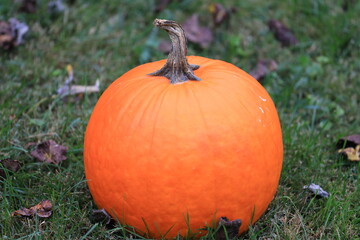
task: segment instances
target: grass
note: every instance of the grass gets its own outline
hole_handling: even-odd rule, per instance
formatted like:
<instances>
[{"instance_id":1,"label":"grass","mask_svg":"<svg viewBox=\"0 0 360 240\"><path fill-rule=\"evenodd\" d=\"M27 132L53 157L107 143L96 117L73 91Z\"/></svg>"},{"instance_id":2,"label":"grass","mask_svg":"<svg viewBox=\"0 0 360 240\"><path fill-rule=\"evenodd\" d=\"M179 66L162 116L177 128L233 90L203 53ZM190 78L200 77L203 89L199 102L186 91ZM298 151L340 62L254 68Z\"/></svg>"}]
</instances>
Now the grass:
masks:
<instances>
[{"instance_id":1,"label":"grass","mask_svg":"<svg viewBox=\"0 0 360 240\"><path fill-rule=\"evenodd\" d=\"M24 43L13 51L0 53L0 159L10 158L20 160L22 168L0 182L0 227L2 239L119 239L126 233L123 227L108 228L101 223L92 223L89 219L92 209L96 209L84 179L82 156L84 130L95 103L103 90L115 79L130 69L142 63L166 57L156 50L157 43L167 34L153 29L152 22L155 17L175 19L181 23L193 13L198 13L203 24L212 20L207 8L210 1L174 1L160 14L153 14L155 1L128 0L121 3L114 1L75 1L66 12L52 17L46 10L47 1L39 0L36 14L19 13L14 1L4 0L0 6L0 19L5 20L14 16L30 25L30 31ZM263 84L271 95L277 107L282 124L285 151L283 171L277 195L266 213L241 239L360 239L360 216L359 163L349 162L335 154L334 145L340 137L360 132L360 49L359 18L360 4L355 1L348 11L341 10L341 1L304 0L270 1L230 1L221 1L226 7L235 6L238 11L231 16L230 23L214 30L215 40L210 49L202 49L194 45L189 45L189 55L197 55L224 60L250 71L259 58L273 59L278 62L278 69L267 76ZM52 139L69 147L68 160L57 166L35 162L30 155L28 143L42 141ZM67 64L71 64L74 69L76 84L93 85L98 78L101 82L101 93L84 95L80 100L70 99L64 102L56 96L56 89L65 82ZM299 45L283 49L268 30L266 22L272 18L279 19L291 28L299 41ZM50 219L30 218L19 219L10 216L11 211L34 205L44 199L50 199L54 205L53 215ZM301 188L312 182L319 184L332 195L327 199L316 199ZM210 233L207 238L212 239L214 235Z\"/></svg>"}]
</instances>

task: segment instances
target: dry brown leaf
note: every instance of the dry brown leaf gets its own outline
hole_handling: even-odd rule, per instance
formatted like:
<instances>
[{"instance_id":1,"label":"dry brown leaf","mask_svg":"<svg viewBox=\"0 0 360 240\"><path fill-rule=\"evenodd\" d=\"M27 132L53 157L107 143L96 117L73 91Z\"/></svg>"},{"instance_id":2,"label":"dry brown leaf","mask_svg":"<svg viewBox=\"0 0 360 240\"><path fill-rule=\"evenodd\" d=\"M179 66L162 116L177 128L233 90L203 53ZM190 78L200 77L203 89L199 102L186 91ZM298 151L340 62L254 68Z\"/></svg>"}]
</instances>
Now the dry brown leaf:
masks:
<instances>
[{"instance_id":1,"label":"dry brown leaf","mask_svg":"<svg viewBox=\"0 0 360 240\"><path fill-rule=\"evenodd\" d=\"M211 3L209 6L209 12L212 14L213 20L214 25L217 26L224 22L225 21L230 18L231 13L235 12L236 10L235 8L231 8L229 9L225 8L222 4L218 3Z\"/></svg>"},{"instance_id":2,"label":"dry brown leaf","mask_svg":"<svg viewBox=\"0 0 360 240\"><path fill-rule=\"evenodd\" d=\"M197 14L194 14L183 23L183 28L185 32L187 39L191 42L198 44L203 48L207 48L213 40L213 36L212 32L209 27L204 27L200 26L198 16Z\"/></svg>"},{"instance_id":3,"label":"dry brown leaf","mask_svg":"<svg viewBox=\"0 0 360 240\"><path fill-rule=\"evenodd\" d=\"M20 3L19 11L29 13L35 13L37 9L37 1L35 0L21 0L17 1Z\"/></svg>"},{"instance_id":4,"label":"dry brown leaf","mask_svg":"<svg viewBox=\"0 0 360 240\"><path fill-rule=\"evenodd\" d=\"M8 22L2 21L0 21L0 47L6 50L11 49L12 47L20 45L23 41L23 37L26 32L27 32L29 28L26 24L21 22L14 18L10 18Z\"/></svg>"},{"instance_id":5,"label":"dry brown leaf","mask_svg":"<svg viewBox=\"0 0 360 240\"><path fill-rule=\"evenodd\" d=\"M347 157L348 160L353 161L360 161L360 134L353 134L355 135L350 135L339 139L336 145L338 152L339 153Z\"/></svg>"},{"instance_id":6,"label":"dry brown leaf","mask_svg":"<svg viewBox=\"0 0 360 240\"><path fill-rule=\"evenodd\" d=\"M4 49L9 49L13 46L13 42L14 36L13 38L11 27L9 23L4 21L0 21L0 47Z\"/></svg>"},{"instance_id":7,"label":"dry brown leaf","mask_svg":"<svg viewBox=\"0 0 360 240\"><path fill-rule=\"evenodd\" d=\"M64 146L58 144L54 141L52 140L48 140L37 145L36 149L31 152L31 155L38 160L43 162L56 164L57 165L68 158L66 156L68 148Z\"/></svg>"},{"instance_id":8,"label":"dry brown leaf","mask_svg":"<svg viewBox=\"0 0 360 240\"><path fill-rule=\"evenodd\" d=\"M13 172L15 172L19 170L20 168L20 162L16 160L8 159L2 159L4 160L0 160L0 165L2 165L2 167ZM1 168L0 169L0 178L5 178L6 176L5 170Z\"/></svg>"},{"instance_id":9,"label":"dry brown leaf","mask_svg":"<svg viewBox=\"0 0 360 240\"><path fill-rule=\"evenodd\" d=\"M229 221L227 217L220 217L218 224L219 224L218 231L217 229L216 235L216 239L219 240L233 239L238 236L240 227L242 223L243 222L239 219L233 220L234 221ZM225 230L226 228L226 232L225 234Z\"/></svg>"},{"instance_id":10,"label":"dry brown leaf","mask_svg":"<svg viewBox=\"0 0 360 240\"><path fill-rule=\"evenodd\" d=\"M52 213L52 203L48 200L43 200L38 204L29 208L22 208L19 210L13 212L12 211L11 216L13 216L30 217L35 215L35 214L39 216L39 217L46 218L50 217Z\"/></svg>"},{"instance_id":11,"label":"dry brown leaf","mask_svg":"<svg viewBox=\"0 0 360 240\"><path fill-rule=\"evenodd\" d=\"M90 217L92 222L95 223L102 222L106 224L106 225L110 224L111 220L112 220L111 216L107 213L105 209L101 209L97 210L93 210L92 213L91 217Z\"/></svg>"},{"instance_id":12,"label":"dry brown leaf","mask_svg":"<svg viewBox=\"0 0 360 240\"><path fill-rule=\"evenodd\" d=\"M276 20L273 19L268 21L268 25L270 30L274 35L274 36L282 45L283 46L290 46L294 45L298 43L298 41L290 29L287 28L284 24L277 20Z\"/></svg>"},{"instance_id":13,"label":"dry brown leaf","mask_svg":"<svg viewBox=\"0 0 360 240\"><path fill-rule=\"evenodd\" d=\"M360 145L357 145L355 148L351 147L346 148L337 150L339 153L344 155L346 156L348 160L353 161L360 161Z\"/></svg>"},{"instance_id":14,"label":"dry brown leaf","mask_svg":"<svg viewBox=\"0 0 360 240\"><path fill-rule=\"evenodd\" d=\"M264 60L262 59L258 61L255 67L255 68L250 71L250 75L252 76L259 81L263 80L264 77L269 73L276 70L277 69L277 65L276 61L272 60L273 59L268 60Z\"/></svg>"},{"instance_id":15,"label":"dry brown leaf","mask_svg":"<svg viewBox=\"0 0 360 240\"><path fill-rule=\"evenodd\" d=\"M355 148L358 145L360 145L360 134L353 134L355 135L351 135L343 137L339 139L336 145L337 147L337 149L348 148L346 147L351 147Z\"/></svg>"}]
</instances>

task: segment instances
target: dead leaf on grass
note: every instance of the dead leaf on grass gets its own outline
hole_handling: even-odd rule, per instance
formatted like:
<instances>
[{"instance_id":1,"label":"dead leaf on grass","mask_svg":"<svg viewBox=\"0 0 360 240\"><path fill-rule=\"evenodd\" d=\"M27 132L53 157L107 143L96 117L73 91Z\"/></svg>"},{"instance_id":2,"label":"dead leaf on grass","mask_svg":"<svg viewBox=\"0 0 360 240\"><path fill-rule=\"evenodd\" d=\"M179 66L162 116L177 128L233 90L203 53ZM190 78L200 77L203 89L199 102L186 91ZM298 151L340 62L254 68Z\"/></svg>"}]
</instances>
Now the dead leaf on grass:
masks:
<instances>
[{"instance_id":1,"label":"dead leaf on grass","mask_svg":"<svg viewBox=\"0 0 360 240\"><path fill-rule=\"evenodd\" d=\"M285 26L284 24L277 20L272 19L268 21L268 25L270 30L274 35L275 38L285 47L295 45L299 42L298 41L290 29Z\"/></svg>"},{"instance_id":2,"label":"dead leaf on grass","mask_svg":"<svg viewBox=\"0 0 360 240\"><path fill-rule=\"evenodd\" d=\"M106 225L110 224L111 220L112 220L111 216L107 213L105 209L100 209L98 210L93 210L90 218L93 223L102 222L106 224Z\"/></svg>"},{"instance_id":3,"label":"dead leaf on grass","mask_svg":"<svg viewBox=\"0 0 360 240\"><path fill-rule=\"evenodd\" d=\"M360 161L360 145L358 145L354 148L351 147L347 148L338 150L339 153L345 155L349 161Z\"/></svg>"},{"instance_id":4,"label":"dead leaf on grass","mask_svg":"<svg viewBox=\"0 0 360 240\"><path fill-rule=\"evenodd\" d=\"M74 76L73 69L71 65L67 65L68 78L66 79L64 84L62 87L58 88L57 92L60 97L63 98L69 95L74 95L86 93L99 92L100 90L100 82L98 79L96 82L93 86L81 85L73 85L71 84L74 78Z\"/></svg>"},{"instance_id":5,"label":"dead leaf on grass","mask_svg":"<svg viewBox=\"0 0 360 240\"><path fill-rule=\"evenodd\" d=\"M185 32L187 39L191 42L198 44L203 48L207 48L213 40L213 35L211 30L207 27L200 26L199 19L197 14L194 14L185 21L182 26Z\"/></svg>"},{"instance_id":6,"label":"dead leaf on grass","mask_svg":"<svg viewBox=\"0 0 360 240\"><path fill-rule=\"evenodd\" d=\"M240 227L242 223L243 222L239 219L238 219L231 221L226 217L220 217L218 224L219 225L218 229L216 233L216 239L218 240L233 239L238 236Z\"/></svg>"},{"instance_id":7,"label":"dead leaf on grass","mask_svg":"<svg viewBox=\"0 0 360 240\"><path fill-rule=\"evenodd\" d=\"M19 11L27 13L35 13L37 9L37 1L35 0L18 0L16 1L20 3L19 10Z\"/></svg>"},{"instance_id":8,"label":"dead leaf on grass","mask_svg":"<svg viewBox=\"0 0 360 240\"><path fill-rule=\"evenodd\" d=\"M260 81L269 73L276 70L277 69L277 65L276 61L272 60L273 59L267 60L262 59L258 61L255 67L255 68L250 71L250 75L253 76L256 80Z\"/></svg>"},{"instance_id":9,"label":"dead leaf on grass","mask_svg":"<svg viewBox=\"0 0 360 240\"><path fill-rule=\"evenodd\" d=\"M315 196L324 198L328 198L330 195L330 194L322 189L319 185L312 183L308 186L304 186L303 189L307 189L312 192Z\"/></svg>"},{"instance_id":10,"label":"dead leaf on grass","mask_svg":"<svg viewBox=\"0 0 360 240\"><path fill-rule=\"evenodd\" d=\"M343 137L339 139L336 145L338 149L342 148L353 147L357 147L355 146L360 145L360 134L353 134L355 135L351 135Z\"/></svg>"},{"instance_id":11,"label":"dead leaf on grass","mask_svg":"<svg viewBox=\"0 0 360 240\"><path fill-rule=\"evenodd\" d=\"M20 162L16 160L14 160L7 158L9 159L6 159L0 160L0 165L2 165L2 167L8 170L13 172L17 172L20 168ZM0 178L6 178L6 173L4 169L0 168Z\"/></svg>"},{"instance_id":12,"label":"dead leaf on grass","mask_svg":"<svg viewBox=\"0 0 360 240\"><path fill-rule=\"evenodd\" d=\"M354 134L356 135L352 135L344 137L338 140L336 146L338 150L338 154L339 153L347 157L348 160L353 161L360 161L360 134Z\"/></svg>"},{"instance_id":13,"label":"dead leaf on grass","mask_svg":"<svg viewBox=\"0 0 360 240\"><path fill-rule=\"evenodd\" d=\"M230 15L236 11L236 9L232 7L233 8L225 8L222 4L218 3L213 3L209 5L209 11L212 15L213 19L213 23L215 26L219 26L222 23L228 19L229 19Z\"/></svg>"},{"instance_id":14,"label":"dead leaf on grass","mask_svg":"<svg viewBox=\"0 0 360 240\"><path fill-rule=\"evenodd\" d=\"M29 28L26 24L21 22L14 18L10 18L8 22L2 21L0 21L0 47L6 50L8 50L16 46L20 45L23 41L23 37L25 33L29 30Z\"/></svg>"},{"instance_id":15,"label":"dead leaf on grass","mask_svg":"<svg viewBox=\"0 0 360 240\"><path fill-rule=\"evenodd\" d=\"M52 140L48 140L37 145L36 149L31 152L31 156L42 162L51 163L57 165L68 158L66 156L68 148L64 146L58 144L54 141Z\"/></svg>"},{"instance_id":16,"label":"dead leaf on grass","mask_svg":"<svg viewBox=\"0 0 360 240\"><path fill-rule=\"evenodd\" d=\"M48 200L43 200L38 204L29 208L22 208L19 210L15 211L11 213L11 216L30 217L36 215L43 218L47 218L51 216L52 212L52 203Z\"/></svg>"}]
</instances>

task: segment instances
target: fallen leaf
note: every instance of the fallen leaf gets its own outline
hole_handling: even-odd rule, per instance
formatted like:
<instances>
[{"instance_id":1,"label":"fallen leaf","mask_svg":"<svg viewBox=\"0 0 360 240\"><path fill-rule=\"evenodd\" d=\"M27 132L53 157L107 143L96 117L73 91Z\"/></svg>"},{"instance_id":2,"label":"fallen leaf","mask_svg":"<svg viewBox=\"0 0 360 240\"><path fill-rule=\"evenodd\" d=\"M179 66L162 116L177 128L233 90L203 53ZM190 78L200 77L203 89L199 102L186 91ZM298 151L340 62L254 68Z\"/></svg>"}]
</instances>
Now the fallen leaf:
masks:
<instances>
[{"instance_id":1,"label":"fallen leaf","mask_svg":"<svg viewBox=\"0 0 360 240\"><path fill-rule=\"evenodd\" d=\"M13 38L11 27L9 23L4 21L0 21L0 47L7 50L8 49L12 48L14 45L14 41L13 43L14 36Z\"/></svg>"},{"instance_id":2,"label":"fallen leaf","mask_svg":"<svg viewBox=\"0 0 360 240\"><path fill-rule=\"evenodd\" d=\"M159 50L164 53L167 54L172 50L172 46L171 41L166 40L162 40L159 44L158 46L158 50Z\"/></svg>"},{"instance_id":3,"label":"fallen leaf","mask_svg":"<svg viewBox=\"0 0 360 240\"><path fill-rule=\"evenodd\" d=\"M105 209L101 209L97 210L93 210L90 218L92 223L96 223L101 222L105 223L106 225L110 224L111 220L112 220L111 216L107 213Z\"/></svg>"},{"instance_id":4,"label":"fallen leaf","mask_svg":"<svg viewBox=\"0 0 360 240\"><path fill-rule=\"evenodd\" d=\"M38 160L43 162L50 163L57 165L68 158L66 156L68 148L64 146L57 144L56 142L52 140L48 140L37 145L36 149L31 152L31 156L32 156Z\"/></svg>"},{"instance_id":5,"label":"fallen leaf","mask_svg":"<svg viewBox=\"0 0 360 240\"><path fill-rule=\"evenodd\" d=\"M66 79L64 84L62 87L58 88L57 92L60 97L63 98L69 95L73 95L85 93L98 92L100 91L100 82L98 79L96 82L93 86L79 85L71 85L72 82L74 78L73 69L71 65L67 65L68 78Z\"/></svg>"},{"instance_id":6,"label":"fallen leaf","mask_svg":"<svg viewBox=\"0 0 360 240\"><path fill-rule=\"evenodd\" d=\"M218 224L218 229L216 233L216 237L214 237L218 240L222 240L233 239L237 237L239 233L240 225L241 227L242 222L240 219L232 220L234 221L229 221L227 217L220 217ZM225 230L226 228L226 232Z\"/></svg>"},{"instance_id":7,"label":"fallen leaf","mask_svg":"<svg viewBox=\"0 0 360 240\"><path fill-rule=\"evenodd\" d=\"M290 46L294 45L298 43L298 41L290 29L287 28L284 24L279 21L273 19L268 21L268 25L270 30L274 35L274 36L282 45L283 46Z\"/></svg>"},{"instance_id":8,"label":"fallen leaf","mask_svg":"<svg viewBox=\"0 0 360 240\"><path fill-rule=\"evenodd\" d=\"M218 3L211 3L209 6L209 11L212 15L213 19L213 22L215 26L218 26L225 21L230 18L231 13L235 12L236 10L235 8L231 8L229 9L225 8L222 4Z\"/></svg>"},{"instance_id":9,"label":"fallen leaf","mask_svg":"<svg viewBox=\"0 0 360 240\"><path fill-rule=\"evenodd\" d=\"M0 21L0 47L6 50L11 49L12 47L20 45L23 41L23 37L26 32L27 32L29 28L26 24L21 22L14 18L10 18L8 22L2 21Z\"/></svg>"},{"instance_id":10,"label":"fallen leaf","mask_svg":"<svg viewBox=\"0 0 360 240\"><path fill-rule=\"evenodd\" d=\"M36 215L43 218L47 218L51 216L52 212L52 203L48 200L43 200L38 204L29 208L22 208L11 213L11 217L12 216L30 217Z\"/></svg>"},{"instance_id":11,"label":"fallen leaf","mask_svg":"<svg viewBox=\"0 0 360 240\"><path fill-rule=\"evenodd\" d=\"M21 22L14 18L10 18L9 21L14 39L15 41L15 46L19 45L22 43L24 34L29 30L29 28L25 23Z\"/></svg>"},{"instance_id":12,"label":"fallen leaf","mask_svg":"<svg viewBox=\"0 0 360 240\"><path fill-rule=\"evenodd\" d=\"M346 148L337 150L339 151L337 152L346 156L348 160L353 161L360 161L360 145L357 145L355 148L351 147Z\"/></svg>"},{"instance_id":13,"label":"fallen leaf","mask_svg":"<svg viewBox=\"0 0 360 240\"><path fill-rule=\"evenodd\" d=\"M28 217L33 216L34 212L33 210L26 208L21 208L23 209L17 210L11 213L11 216L17 216Z\"/></svg>"},{"instance_id":14,"label":"fallen leaf","mask_svg":"<svg viewBox=\"0 0 360 240\"><path fill-rule=\"evenodd\" d=\"M347 157L348 160L353 161L360 161L360 134L356 134L354 135L350 135L339 139L336 145L337 148L339 153Z\"/></svg>"},{"instance_id":15,"label":"fallen leaf","mask_svg":"<svg viewBox=\"0 0 360 240\"><path fill-rule=\"evenodd\" d=\"M351 135L343 137L339 139L336 145L337 149L347 148L348 147L352 147L354 148L358 145L360 145L360 134L353 134L355 135Z\"/></svg>"},{"instance_id":16,"label":"fallen leaf","mask_svg":"<svg viewBox=\"0 0 360 240\"><path fill-rule=\"evenodd\" d=\"M48 2L48 12L51 14L58 14L64 12L66 9L65 5L63 4L62 0L56 0Z\"/></svg>"},{"instance_id":17,"label":"fallen leaf","mask_svg":"<svg viewBox=\"0 0 360 240\"><path fill-rule=\"evenodd\" d=\"M320 186L313 183L312 183L308 186L304 186L303 189L307 189L312 192L315 196L324 198L328 198L330 195L330 194L323 190Z\"/></svg>"},{"instance_id":18,"label":"fallen leaf","mask_svg":"<svg viewBox=\"0 0 360 240\"><path fill-rule=\"evenodd\" d=\"M209 27L204 27L200 26L198 16L197 14L194 14L184 22L182 26L185 32L185 34L188 40L194 43L198 44L203 48L207 48L213 40L213 36L212 32Z\"/></svg>"},{"instance_id":19,"label":"fallen leaf","mask_svg":"<svg viewBox=\"0 0 360 240\"><path fill-rule=\"evenodd\" d=\"M35 13L37 9L37 1L35 0L21 0L17 2L21 3L20 4L19 11L27 13Z\"/></svg>"},{"instance_id":20,"label":"fallen leaf","mask_svg":"<svg viewBox=\"0 0 360 240\"><path fill-rule=\"evenodd\" d=\"M12 172L17 172L20 168L20 162L16 160L8 159L2 159L4 160L0 160L0 166L1 164L4 169L3 169L1 167L0 170L0 178L6 178L6 174L5 170L6 169Z\"/></svg>"},{"instance_id":21,"label":"fallen leaf","mask_svg":"<svg viewBox=\"0 0 360 240\"><path fill-rule=\"evenodd\" d=\"M170 0L157 0L156 3L154 10L155 13L159 13L166 8L166 6L172 1Z\"/></svg>"},{"instance_id":22,"label":"fallen leaf","mask_svg":"<svg viewBox=\"0 0 360 240\"><path fill-rule=\"evenodd\" d=\"M252 76L259 81L263 80L264 77L269 73L276 70L277 68L277 64L274 60L270 59L271 60L264 60L262 59L258 61L255 67L255 68L250 71L250 75Z\"/></svg>"}]
</instances>

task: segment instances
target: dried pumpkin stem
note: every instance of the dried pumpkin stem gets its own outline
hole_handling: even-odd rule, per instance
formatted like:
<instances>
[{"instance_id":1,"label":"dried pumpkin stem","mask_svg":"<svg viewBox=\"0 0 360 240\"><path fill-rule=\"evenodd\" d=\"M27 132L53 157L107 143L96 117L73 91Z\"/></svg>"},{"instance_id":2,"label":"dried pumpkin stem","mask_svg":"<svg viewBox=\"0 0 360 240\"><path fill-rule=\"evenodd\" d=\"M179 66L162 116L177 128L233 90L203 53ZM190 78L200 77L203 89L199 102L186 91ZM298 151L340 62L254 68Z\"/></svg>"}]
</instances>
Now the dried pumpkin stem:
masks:
<instances>
[{"instance_id":1,"label":"dried pumpkin stem","mask_svg":"<svg viewBox=\"0 0 360 240\"><path fill-rule=\"evenodd\" d=\"M183 28L179 24L174 21L159 19L155 19L154 24L155 26L165 30L168 33L172 43L172 49L168 56L166 64L159 70L155 72L148 74L154 76L163 76L169 79L171 84L175 84L185 82L189 80L195 80L199 81L202 80L194 75L193 70L199 69L200 65L193 65L188 63L186 56L187 52L186 39L185 34Z\"/></svg>"}]
</instances>

